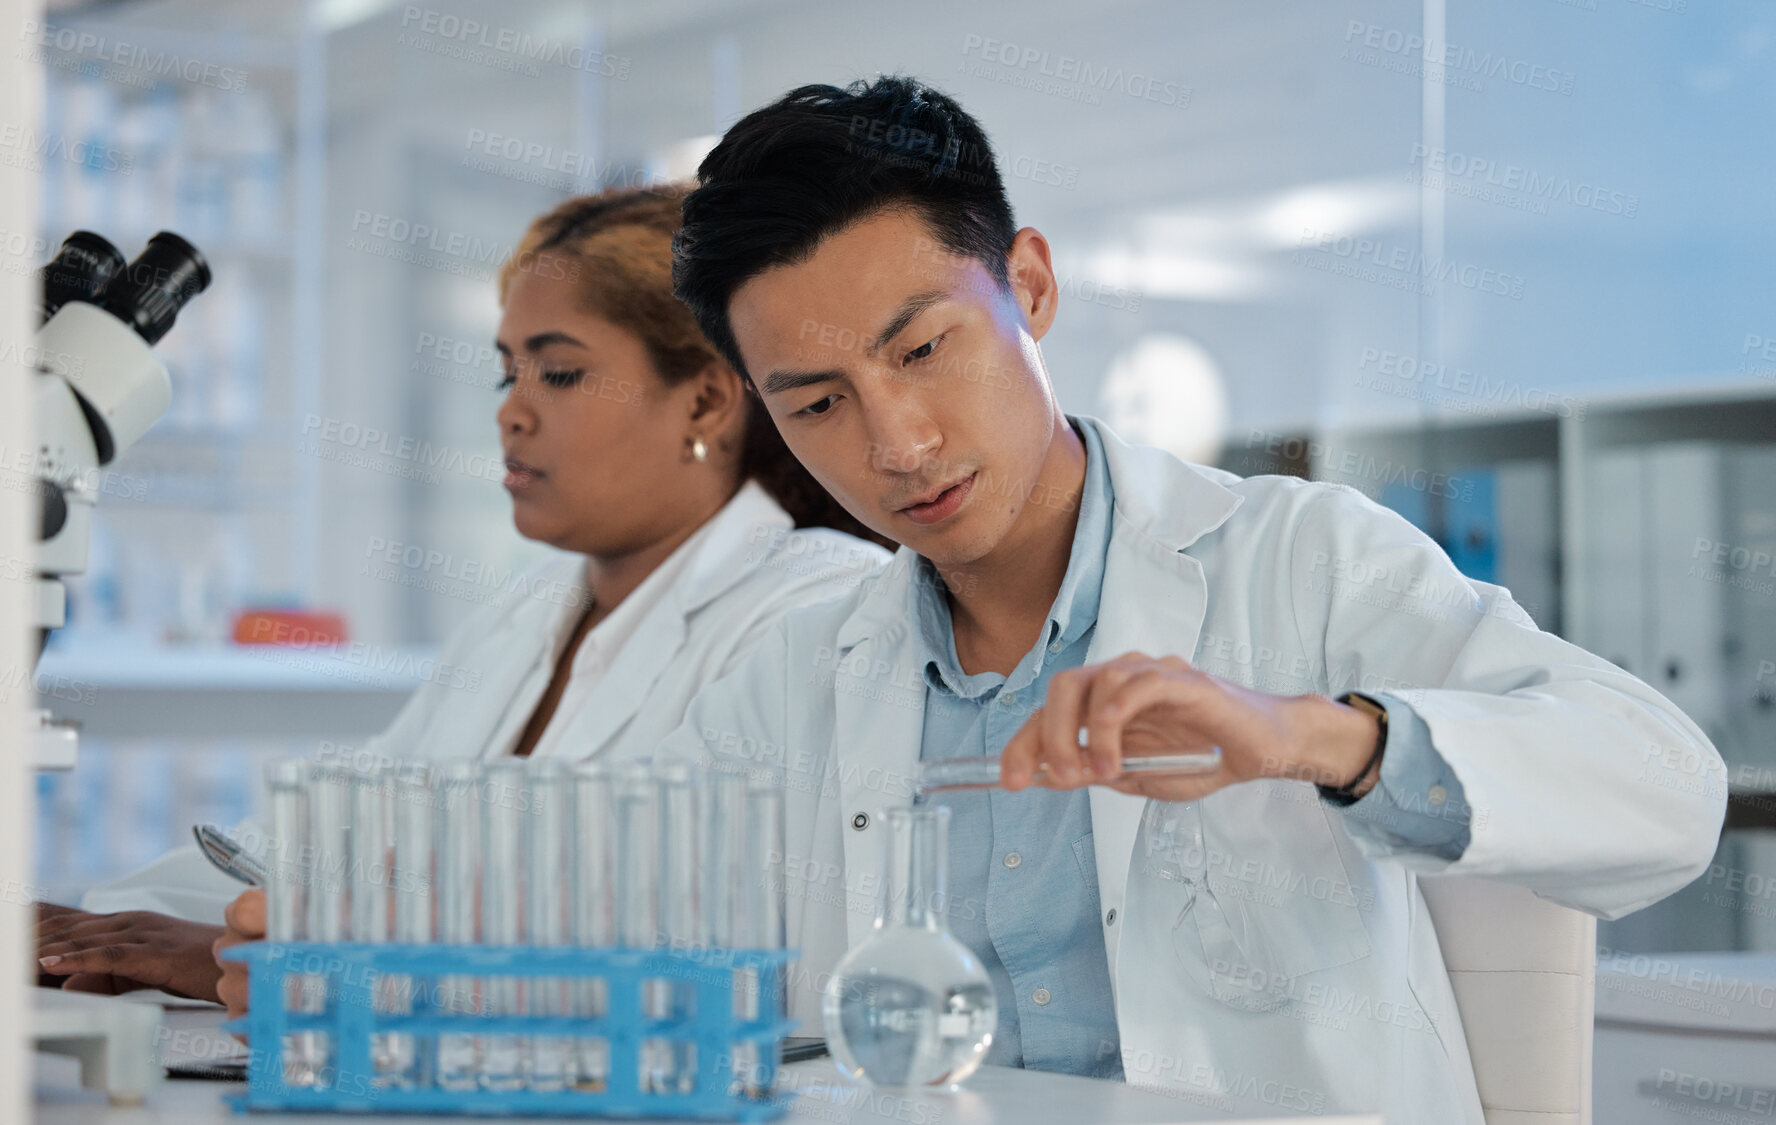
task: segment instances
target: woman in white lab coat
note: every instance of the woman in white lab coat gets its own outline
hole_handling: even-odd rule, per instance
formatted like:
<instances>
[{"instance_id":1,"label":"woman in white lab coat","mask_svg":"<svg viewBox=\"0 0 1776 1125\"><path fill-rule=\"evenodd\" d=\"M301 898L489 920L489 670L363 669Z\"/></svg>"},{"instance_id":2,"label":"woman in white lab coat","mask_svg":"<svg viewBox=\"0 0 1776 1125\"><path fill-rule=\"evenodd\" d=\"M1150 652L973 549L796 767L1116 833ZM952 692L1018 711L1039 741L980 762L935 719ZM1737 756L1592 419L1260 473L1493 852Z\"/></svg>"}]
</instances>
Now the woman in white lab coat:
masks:
<instances>
[{"instance_id":1,"label":"woman in white lab coat","mask_svg":"<svg viewBox=\"0 0 1776 1125\"><path fill-rule=\"evenodd\" d=\"M568 553L522 576L450 638L435 668L381 737L339 753L366 760L454 759L519 755L572 759L647 754L677 725L700 685L731 671L783 611L850 586L888 557L788 454L769 419L672 295L670 241L680 222L680 189L617 190L569 201L535 221L499 277L503 310L497 345L507 371L497 415L517 530ZM149 987L214 1000L220 972L211 954L225 907L242 889L188 846L85 896L82 910L44 905L39 916L40 981L107 993Z\"/></svg>"}]
</instances>

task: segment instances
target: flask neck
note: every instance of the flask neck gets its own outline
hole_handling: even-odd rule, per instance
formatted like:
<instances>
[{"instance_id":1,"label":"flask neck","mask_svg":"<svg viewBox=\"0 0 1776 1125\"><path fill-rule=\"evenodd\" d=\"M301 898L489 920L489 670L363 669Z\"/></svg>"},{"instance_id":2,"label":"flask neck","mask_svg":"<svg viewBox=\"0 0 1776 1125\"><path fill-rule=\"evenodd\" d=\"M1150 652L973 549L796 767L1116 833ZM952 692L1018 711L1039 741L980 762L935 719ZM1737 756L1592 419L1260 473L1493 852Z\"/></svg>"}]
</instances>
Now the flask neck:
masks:
<instances>
[{"instance_id":1,"label":"flask neck","mask_svg":"<svg viewBox=\"0 0 1776 1125\"><path fill-rule=\"evenodd\" d=\"M885 814L888 831L888 862L878 914L877 928L902 926L938 931L948 930L944 912L947 889L947 833L950 810L947 806L912 810L891 810Z\"/></svg>"}]
</instances>

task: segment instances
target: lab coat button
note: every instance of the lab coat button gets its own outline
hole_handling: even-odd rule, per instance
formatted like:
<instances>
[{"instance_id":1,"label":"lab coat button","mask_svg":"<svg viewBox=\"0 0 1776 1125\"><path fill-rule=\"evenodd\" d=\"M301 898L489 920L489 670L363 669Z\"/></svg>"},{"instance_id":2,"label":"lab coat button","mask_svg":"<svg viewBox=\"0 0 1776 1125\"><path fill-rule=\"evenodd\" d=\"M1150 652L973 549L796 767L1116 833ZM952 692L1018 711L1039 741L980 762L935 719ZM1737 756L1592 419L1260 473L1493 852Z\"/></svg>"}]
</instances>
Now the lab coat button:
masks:
<instances>
[{"instance_id":1,"label":"lab coat button","mask_svg":"<svg viewBox=\"0 0 1776 1125\"><path fill-rule=\"evenodd\" d=\"M1004 864L1007 868L1014 869L1021 865L1021 854L1014 852L1009 852L1004 858Z\"/></svg>"},{"instance_id":2,"label":"lab coat button","mask_svg":"<svg viewBox=\"0 0 1776 1125\"><path fill-rule=\"evenodd\" d=\"M1428 802L1433 807L1442 805L1447 799L1447 790L1442 785L1433 785L1428 791Z\"/></svg>"},{"instance_id":3,"label":"lab coat button","mask_svg":"<svg viewBox=\"0 0 1776 1125\"><path fill-rule=\"evenodd\" d=\"M853 828L860 831L868 827L870 820L869 815L865 812L859 812L853 817L852 824Z\"/></svg>"},{"instance_id":4,"label":"lab coat button","mask_svg":"<svg viewBox=\"0 0 1776 1125\"><path fill-rule=\"evenodd\" d=\"M1115 908L1111 908L1106 914L1105 923L1108 926L1114 924L1117 916L1117 912Z\"/></svg>"},{"instance_id":5,"label":"lab coat button","mask_svg":"<svg viewBox=\"0 0 1776 1125\"><path fill-rule=\"evenodd\" d=\"M1051 993L1047 989L1037 988L1032 995L1033 1001L1040 1006L1045 1006L1051 1001Z\"/></svg>"}]
</instances>

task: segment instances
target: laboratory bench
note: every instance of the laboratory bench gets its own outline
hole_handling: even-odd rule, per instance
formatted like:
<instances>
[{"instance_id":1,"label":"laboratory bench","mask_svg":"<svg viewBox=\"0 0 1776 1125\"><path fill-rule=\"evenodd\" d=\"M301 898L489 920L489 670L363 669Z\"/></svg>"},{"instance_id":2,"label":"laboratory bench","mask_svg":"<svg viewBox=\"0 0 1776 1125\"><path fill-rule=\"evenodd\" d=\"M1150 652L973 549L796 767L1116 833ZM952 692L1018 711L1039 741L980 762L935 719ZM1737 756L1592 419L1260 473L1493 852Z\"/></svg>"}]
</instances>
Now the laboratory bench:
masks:
<instances>
[{"instance_id":1,"label":"laboratory bench","mask_svg":"<svg viewBox=\"0 0 1776 1125\"><path fill-rule=\"evenodd\" d=\"M799 1093L781 1123L836 1125L977 1125L1079 1122L1097 1125L1146 1125L1213 1120L1193 1097L1137 1089L1123 1083L988 1066L972 1077L960 1093L878 1091L843 1079L829 1058L786 1066L783 1085ZM488 1118L469 1116L297 1114L236 1114L222 1100L224 1094L244 1088L238 1083L168 1079L139 1106L112 1106L101 1092L81 1088L77 1061L71 1058L40 1053L36 1057L34 1121L39 1125L202 1125L236 1122L381 1123L385 1125L458 1125ZM217 1029L223 1015L218 1008L170 1008L164 1016L164 1061L212 1060L236 1054L240 1049ZM1325 1125L1384 1125L1380 1116L1346 1116L1315 1119ZM1255 1122L1247 1118L1246 1125L1282 1125L1281 1119ZM590 1119L526 1118L540 1123Z\"/></svg>"}]
</instances>

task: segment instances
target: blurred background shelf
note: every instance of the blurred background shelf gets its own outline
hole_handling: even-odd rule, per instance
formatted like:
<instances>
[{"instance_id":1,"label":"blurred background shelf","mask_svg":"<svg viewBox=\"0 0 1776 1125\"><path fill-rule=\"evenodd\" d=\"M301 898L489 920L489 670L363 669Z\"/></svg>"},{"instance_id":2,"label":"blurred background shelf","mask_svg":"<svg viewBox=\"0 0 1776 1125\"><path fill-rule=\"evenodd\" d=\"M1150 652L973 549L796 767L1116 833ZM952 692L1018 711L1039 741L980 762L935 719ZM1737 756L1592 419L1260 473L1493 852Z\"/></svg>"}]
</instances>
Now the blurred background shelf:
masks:
<instances>
[{"instance_id":1,"label":"blurred background shelf","mask_svg":"<svg viewBox=\"0 0 1776 1125\"><path fill-rule=\"evenodd\" d=\"M1469 576L1506 585L1539 623L1631 672L1676 702L1709 735L1727 763L1730 799L1726 830L1710 871L1684 891L1627 918L1599 924L1599 942L1606 948L1636 951L1776 950L1776 900L1765 893L1776 870L1776 384L1721 379L1591 396L1553 419L1520 412L1488 419L1439 418L1402 424L1342 427L1320 435L1315 477L1352 484L1404 514L1439 541ZM1444 486L1415 488L1389 483L1398 464L1442 477ZM1661 746L1635 748L1652 760L1662 758Z\"/></svg>"},{"instance_id":2,"label":"blurred background shelf","mask_svg":"<svg viewBox=\"0 0 1776 1125\"><path fill-rule=\"evenodd\" d=\"M433 663L436 653L430 647L376 648L357 656L321 650L224 645L178 646L119 639L114 643L47 652L38 669L38 680L62 717L78 720L85 736L113 739L225 738L348 739L384 729Z\"/></svg>"}]
</instances>

